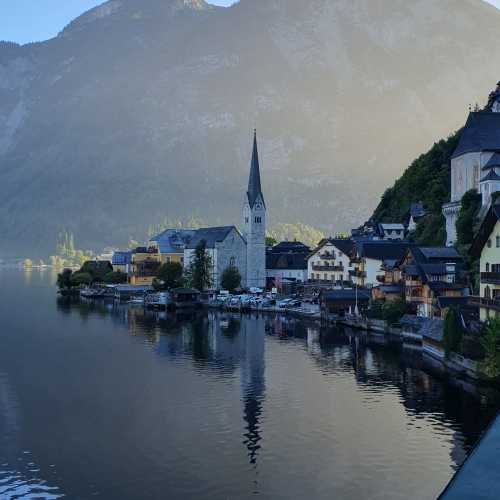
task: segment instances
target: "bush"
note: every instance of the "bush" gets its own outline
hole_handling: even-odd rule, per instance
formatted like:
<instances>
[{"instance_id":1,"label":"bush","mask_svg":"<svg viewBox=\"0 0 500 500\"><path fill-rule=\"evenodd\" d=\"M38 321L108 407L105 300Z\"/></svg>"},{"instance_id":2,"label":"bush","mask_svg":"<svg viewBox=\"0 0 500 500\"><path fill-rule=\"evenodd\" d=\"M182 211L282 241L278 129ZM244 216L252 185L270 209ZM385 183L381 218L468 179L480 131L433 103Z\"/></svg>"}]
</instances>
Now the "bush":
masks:
<instances>
[{"instance_id":1,"label":"bush","mask_svg":"<svg viewBox=\"0 0 500 500\"><path fill-rule=\"evenodd\" d=\"M77 272L72 275L71 280L71 286L75 286L73 287L84 285L89 285L93 282L93 278L92 277L89 273L83 272Z\"/></svg>"},{"instance_id":2,"label":"bush","mask_svg":"<svg viewBox=\"0 0 500 500\"><path fill-rule=\"evenodd\" d=\"M382 308L382 318L390 325L396 325L400 320L408 311L408 307L406 303L402 298L400 298L390 301L386 301Z\"/></svg>"},{"instance_id":3,"label":"bush","mask_svg":"<svg viewBox=\"0 0 500 500\"><path fill-rule=\"evenodd\" d=\"M486 329L486 333L481 342L483 348L485 352L485 359L481 364L481 368L487 377L492 378L496 378L500 376L500 318L493 318L489 323Z\"/></svg>"},{"instance_id":4,"label":"bush","mask_svg":"<svg viewBox=\"0 0 500 500\"><path fill-rule=\"evenodd\" d=\"M117 272L112 272L114 271L107 273L103 278L103 282L109 284L120 284L127 283L127 275L124 273L119 271Z\"/></svg>"},{"instance_id":5,"label":"bush","mask_svg":"<svg viewBox=\"0 0 500 500\"><path fill-rule=\"evenodd\" d=\"M183 266L179 263L164 263L159 269L157 275L157 279L154 283L155 288L159 290L164 289L180 288L184 285Z\"/></svg>"},{"instance_id":6,"label":"bush","mask_svg":"<svg viewBox=\"0 0 500 500\"><path fill-rule=\"evenodd\" d=\"M454 308L452 308L447 311L444 321L443 330L443 342L445 350L445 355L447 359L451 352L462 353L462 344L464 333L463 325L458 310Z\"/></svg>"}]
</instances>

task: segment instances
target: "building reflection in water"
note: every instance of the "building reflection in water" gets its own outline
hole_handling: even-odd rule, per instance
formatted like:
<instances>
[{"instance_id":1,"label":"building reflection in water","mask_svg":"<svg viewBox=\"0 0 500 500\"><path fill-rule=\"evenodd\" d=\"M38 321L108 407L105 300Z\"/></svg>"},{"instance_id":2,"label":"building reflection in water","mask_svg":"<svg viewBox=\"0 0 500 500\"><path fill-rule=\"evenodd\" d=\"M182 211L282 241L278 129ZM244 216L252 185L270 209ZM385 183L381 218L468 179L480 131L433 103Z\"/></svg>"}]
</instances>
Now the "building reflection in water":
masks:
<instances>
[{"instance_id":1,"label":"building reflection in water","mask_svg":"<svg viewBox=\"0 0 500 500\"><path fill-rule=\"evenodd\" d=\"M385 336L370 335L347 329L323 330L316 326L293 318L274 316L242 315L215 312L188 314L159 313L125 305L60 300L57 304L61 311L68 314L77 311L85 322L92 314L111 315L112 321L123 324L133 336L151 346L157 355L171 359L181 358L191 360L196 371L207 371L221 378L233 379L239 376L244 426L243 444L246 448L249 462L256 468L263 441L262 422L266 393L265 362L265 336L274 337L277 342L296 343L313 359L320 371L327 375L338 375L354 377L361 394L369 398L385 391L397 391L403 406L411 418L424 419L431 415L434 420L448 424L452 421L455 431L451 456L456 465L462 462L466 451L470 450L500 405L500 396L497 392L447 378L438 373L423 359L421 350L413 345L403 345L389 341Z\"/></svg>"}]
</instances>

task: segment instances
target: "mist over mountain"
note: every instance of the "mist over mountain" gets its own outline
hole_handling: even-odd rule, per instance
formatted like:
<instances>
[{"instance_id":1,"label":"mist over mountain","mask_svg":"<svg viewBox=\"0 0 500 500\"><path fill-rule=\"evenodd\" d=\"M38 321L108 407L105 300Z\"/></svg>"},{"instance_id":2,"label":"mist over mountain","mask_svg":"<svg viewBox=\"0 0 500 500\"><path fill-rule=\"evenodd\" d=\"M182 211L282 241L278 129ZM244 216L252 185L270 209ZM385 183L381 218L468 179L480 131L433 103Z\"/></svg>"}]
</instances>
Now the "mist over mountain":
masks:
<instances>
[{"instance_id":1,"label":"mist over mountain","mask_svg":"<svg viewBox=\"0 0 500 500\"><path fill-rule=\"evenodd\" d=\"M253 127L258 129L263 184L271 222L303 222L331 232L359 225L370 214L383 192L412 160L434 142L463 125L469 103L482 102L500 77L500 64L492 50L500 29L500 11L478 0L244 0L230 8L213 7L201 0L111 0L79 17L51 41L23 46L0 42L0 256L16 252L31 255L52 251L59 231L73 231L79 246L96 247L119 243L144 233L147 226L166 216L198 215L211 222L238 223L248 172Z\"/></svg>"}]
</instances>

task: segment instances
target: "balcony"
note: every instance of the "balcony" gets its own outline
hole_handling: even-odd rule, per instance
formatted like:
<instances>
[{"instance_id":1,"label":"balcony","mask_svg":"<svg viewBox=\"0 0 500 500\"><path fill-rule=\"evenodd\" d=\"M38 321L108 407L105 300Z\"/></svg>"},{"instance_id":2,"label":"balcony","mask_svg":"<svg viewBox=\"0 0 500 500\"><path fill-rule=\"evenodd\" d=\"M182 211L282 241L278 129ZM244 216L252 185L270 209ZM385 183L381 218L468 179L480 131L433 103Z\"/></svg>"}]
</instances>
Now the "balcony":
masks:
<instances>
[{"instance_id":1,"label":"balcony","mask_svg":"<svg viewBox=\"0 0 500 500\"><path fill-rule=\"evenodd\" d=\"M349 272L350 276L352 276L358 278L366 278L367 274L365 271L357 270L350 270Z\"/></svg>"},{"instance_id":2,"label":"balcony","mask_svg":"<svg viewBox=\"0 0 500 500\"><path fill-rule=\"evenodd\" d=\"M313 264L312 267L313 270L316 271L339 272L343 272L344 270L343 266L339 266L319 265Z\"/></svg>"},{"instance_id":3,"label":"balcony","mask_svg":"<svg viewBox=\"0 0 500 500\"><path fill-rule=\"evenodd\" d=\"M481 272L481 282L483 283L492 284L496 284L500 285L500 273L498 272Z\"/></svg>"},{"instance_id":4,"label":"balcony","mask_svg":"<svg viewBox=\"0 0 500 500\"><path fill-rule=\"evenodd\" d=\"M491 309L498 311L500 311L500 298L492 299L490 299L482 297L472 296L474 297L469 297L469 304L482 307L484 308Z\"/></svg>"},{"instance_id":5,"label":"balcony","mask_svg":"<svg viewBox=\"0 0 500 500\"><path fill-rule=\"evenodd\" d=\"M324 260L334 260L336 257L334 253L332 252L325 252L321 254L320 253L319 257Z\"/></svg>"}]
</instances>

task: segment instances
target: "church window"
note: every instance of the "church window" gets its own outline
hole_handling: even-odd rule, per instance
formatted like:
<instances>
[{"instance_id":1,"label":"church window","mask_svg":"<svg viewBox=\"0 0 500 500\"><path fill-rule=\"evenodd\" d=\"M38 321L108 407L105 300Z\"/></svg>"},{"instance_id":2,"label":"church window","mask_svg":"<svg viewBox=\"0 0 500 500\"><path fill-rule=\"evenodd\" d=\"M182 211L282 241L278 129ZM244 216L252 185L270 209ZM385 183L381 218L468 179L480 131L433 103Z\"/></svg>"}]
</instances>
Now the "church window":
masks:
<instances>
[{"instance_id":1,"label":"church window","mask_svg":"<svg viewBox=\"0 0 500 500\"><path fill-rule=\"evenodd\" d=\"M245 217L245 223L249 224L248 223L249 221L249 217Z\"/></svg>"},{"instance_id":2,"label":"church window","mask_svg":"<svg viewBox=\"0 0 500 500\"><path fill-rule=\"evenodd\" d=\"M235 257L231 257L230 260L230 267L235 267L235 263L236 263Z\"/></svg>"},{"instance_id":3,"label":"church window","mask_svg":"<svg viewBox=\"0 0 500 500\"><path fill-rule=\"evenodd\" d=\"M262 218L260 217L255 217L254 221L256 222L254 223L260 223L262 222Z\"/></svg>"}]
</instances>

